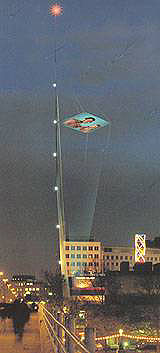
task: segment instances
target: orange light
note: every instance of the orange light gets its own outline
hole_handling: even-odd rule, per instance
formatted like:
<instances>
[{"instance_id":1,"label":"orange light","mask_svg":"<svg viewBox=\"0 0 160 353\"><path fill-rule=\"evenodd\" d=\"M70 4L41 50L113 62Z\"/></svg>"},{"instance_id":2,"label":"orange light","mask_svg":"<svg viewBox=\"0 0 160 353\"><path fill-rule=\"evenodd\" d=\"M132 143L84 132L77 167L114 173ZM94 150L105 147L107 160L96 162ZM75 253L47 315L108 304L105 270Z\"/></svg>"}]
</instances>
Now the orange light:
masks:
<instances>
[{"instance_id":1,"label":"orange light","mask_svg":"<svg viewBox=\"0 0 160 353\"><path fill-rule=\"evenodd\" d=\"M55 4L50 7L50 12L52 16L60 16L62 13L62 8L59 4Z\"/></svg>"}]
</instances>

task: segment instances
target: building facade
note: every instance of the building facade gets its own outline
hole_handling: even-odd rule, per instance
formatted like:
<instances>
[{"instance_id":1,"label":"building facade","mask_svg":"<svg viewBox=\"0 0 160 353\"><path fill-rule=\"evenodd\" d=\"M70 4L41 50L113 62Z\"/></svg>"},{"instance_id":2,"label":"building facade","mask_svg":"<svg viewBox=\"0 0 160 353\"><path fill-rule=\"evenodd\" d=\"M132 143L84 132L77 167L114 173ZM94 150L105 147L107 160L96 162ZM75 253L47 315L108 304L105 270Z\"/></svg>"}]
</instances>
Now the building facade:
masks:
<instances>
[{"instance_id":1,"label":"building facade","mask_svg":"<svg viewBox=\"0 0 160 353\"><path fill-rule=\"evenodd\" d=\"M22 275L18 274L20 275L13 275L12 278L12 282L17 293L17 297L19 297L24 298L30 295L31 295L36 298L36 299L40 297L41 289L40 284L35 278L35 276L31 275Z\"/></svg>"},{"instance_id":2,"label":"building facade","mask_svg":"<svg viewBox=\"0 0 160 353\"><path fill-rule=\"evenodd\" d=\"M129 267L129 271L133 271L135 263L135 247L133 244L131 247L119 246L107 246L103 245L100 241L64 241L64 250L66 265L66 272L68 276L75 276L99 273L103 273L107 271L120 271L121 264L128 261ZM145 262L150 262L154 265L160 262L160 248L148 247L150 243L146 243L145 256L144 255Z\"/></svg>"},{"instance_id":3,"label":"building facade","mask_svg":"<svg viewBox=\"0 0 160 353\"><path fill-rule=\"evenodd\" d=\"M120 267L122 262L129 262L129 270L132 271L134 270L135 260L135 250L134 246L132 247L118 247L114 246L116 247L103 247L103 269L105 273L107 270L114 271L120 271ZM160 263L160 249L158 248L146 248L145 257L145 262L151 262L153 266L154 265L158 263Z\"/></svg>"},{"instance_id":4,"label":"building facade","mask_svg":"<svg viewBox=\"0 0 160 353\"><path fill-rule=\"evenodd\" d=\"M68 276L73 276L85 274L89 274L98 273L102 272L103 268L102 259L103 259L102 254L102 246L101 242L91 241L85 242L87 241L65 241L64 245L65 253L65 257L67 273Z\"/></svg>"}]
</instances>

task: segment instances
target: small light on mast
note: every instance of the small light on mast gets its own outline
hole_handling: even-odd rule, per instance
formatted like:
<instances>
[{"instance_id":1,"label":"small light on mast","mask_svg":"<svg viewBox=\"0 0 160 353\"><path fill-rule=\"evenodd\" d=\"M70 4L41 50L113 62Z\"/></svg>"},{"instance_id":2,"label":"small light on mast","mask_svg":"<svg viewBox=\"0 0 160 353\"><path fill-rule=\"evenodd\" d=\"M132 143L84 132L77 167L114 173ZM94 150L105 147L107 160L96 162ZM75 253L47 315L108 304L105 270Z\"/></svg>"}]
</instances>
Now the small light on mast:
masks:
<instances>
[{"instance_id":1,"label":"small light on mast","mask_svg":"<svg viewBox=\"0 0 160 353\"><path fill-rule=\"evenodd\" d=\"M50 13L51 15L56 17L61 15L62 13L62 6L61 8L60 4L56 3L50 7Z\"/></svg>"}]
</instances>

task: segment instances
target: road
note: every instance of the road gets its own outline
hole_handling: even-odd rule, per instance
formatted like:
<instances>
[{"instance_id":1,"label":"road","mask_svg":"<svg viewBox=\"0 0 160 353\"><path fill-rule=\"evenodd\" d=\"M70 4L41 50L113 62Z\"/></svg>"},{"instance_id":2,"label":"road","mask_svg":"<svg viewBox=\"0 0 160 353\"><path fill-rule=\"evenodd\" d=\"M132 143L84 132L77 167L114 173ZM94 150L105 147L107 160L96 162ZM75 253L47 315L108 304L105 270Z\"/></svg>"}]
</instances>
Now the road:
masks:
<instances>
[{"instance_id":1,"label":"road","mask_svg":"<svg viewBox=\"0 0 160 353\"><path fill-rule=\"evenodd\" d=\"M20 341L15 335L13 331L12 325L12 321L11 319L1 320L0 318L0 353L42 353L41 350L40 340L39 319L39 314L37 313L33 313L30 317L30 318L29 322L25 325L24 333L22 338Z\"/></svg>"}]
</instances>

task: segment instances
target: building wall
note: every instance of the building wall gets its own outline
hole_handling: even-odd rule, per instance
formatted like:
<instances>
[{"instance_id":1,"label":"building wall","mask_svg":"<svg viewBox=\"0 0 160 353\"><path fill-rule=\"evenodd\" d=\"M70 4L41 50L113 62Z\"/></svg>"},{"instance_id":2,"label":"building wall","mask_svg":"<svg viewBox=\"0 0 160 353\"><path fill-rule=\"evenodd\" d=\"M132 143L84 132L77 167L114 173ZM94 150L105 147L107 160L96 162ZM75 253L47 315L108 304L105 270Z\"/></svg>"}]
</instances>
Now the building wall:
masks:
<instances>
[{"instance_id":1,"label":"building wall","mask_svg":"<svg viewBox=\"0 0 160 353\"><path fill-rule=\"evenodd\" d=\"M65 257L67 273L68 276L85 274L86 272L91 274L96 272L101 273L108 271L106 270L115 271L120 271L120 264L123 262L129 262L129 270L133 271L135 263L135 251L134 246L130 247L120 246L103 246L101 242L91 241L86 242L84 241L66 241L64 245L65 249ZM160 249L156 248L146 248L145 261L148 262L152 262L153 265L160 262Z\"/></svg>"},{"instance_id":2,"label":"building wall","mask_svg":"<svg viewBox=\"0 0 160 353\"><path fill-rule=\"evenodd\" d=\"M120 271L120 266L121 262L125 262L123 261L129 262L129 270L132 271L135 264L135 262L134 247L104 247L103 250L103 258L104 272L108 270L115 271ZM157 263L160 263L160 249L146 248L145 261L148 262L152 262L153 265Z\"/></svg>"},{"instance_id":3,"label":"building wall","mask_svg":"<svg viewBox=\"0 0 160 353\"><path fill-rule=\"evenodd\" d=\"M103 257L104 271L110 270L111 271L120 271L120 264L125 261L128 262L129 262L129 269L132 270L134 265L134 249L129 247L104 247L103 250Z\"/></svg>"},{"instance_id":4,"label":"building wall","mask_svg":"<svg viewBox=\"0 0 160 353\"><path fill-rule=\"evenodd\" d=\"M65 259L66 263L66 267L68 276L73 276L86 273L88 272L91 273L97 273L101 272L103 267L102 264L102 246L101 242L89 241L88 242L82 241L66 241L64 245Z\"/></svg>"}]
</instances>

